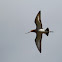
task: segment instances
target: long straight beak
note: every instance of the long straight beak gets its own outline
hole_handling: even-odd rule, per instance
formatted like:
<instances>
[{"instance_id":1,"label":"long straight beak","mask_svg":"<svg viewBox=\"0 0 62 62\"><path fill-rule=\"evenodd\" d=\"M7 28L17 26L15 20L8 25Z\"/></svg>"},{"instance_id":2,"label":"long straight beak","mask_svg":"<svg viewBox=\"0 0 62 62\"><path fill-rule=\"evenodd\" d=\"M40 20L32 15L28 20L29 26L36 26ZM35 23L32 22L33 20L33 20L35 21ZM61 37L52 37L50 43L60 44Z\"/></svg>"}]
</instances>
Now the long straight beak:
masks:
<instances>
[{"instance_id":1,"label":"long straight beak","mask_svg":"<svg viewBox=\"0 0 62 62\"><path fill-rule=\"evenodd\" d=\"M26 32L28 33L24 33L27 34L31 32Z\"/></svg>"}]
</instances>

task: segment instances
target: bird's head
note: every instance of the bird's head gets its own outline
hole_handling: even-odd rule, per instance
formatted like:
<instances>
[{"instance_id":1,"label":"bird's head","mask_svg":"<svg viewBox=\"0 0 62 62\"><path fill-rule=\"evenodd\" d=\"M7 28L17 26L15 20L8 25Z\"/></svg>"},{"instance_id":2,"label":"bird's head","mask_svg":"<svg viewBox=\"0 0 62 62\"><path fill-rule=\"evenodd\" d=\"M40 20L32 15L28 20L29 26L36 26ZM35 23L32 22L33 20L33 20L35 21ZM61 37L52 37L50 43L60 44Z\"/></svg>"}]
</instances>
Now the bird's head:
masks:
<instances>
[{"instance_id":1,"label":"bird's head","mask_svg":"<svg viewBox=\"0 0 62 62\"><path fill-rule=\"evenodd\" d=\"M27 34L31 32L36 32L36 30L32 30L26 33Z\"/></svg>"},{"instance_id":2,"label":"bird's head","mask_svg":"<svg viewBox=\"0 0 62 62\"><path fill-rule=\"evenodd\" d=\"M32 30L29 32L36 32L36 30Z\"/></svg>"}]
</instances>

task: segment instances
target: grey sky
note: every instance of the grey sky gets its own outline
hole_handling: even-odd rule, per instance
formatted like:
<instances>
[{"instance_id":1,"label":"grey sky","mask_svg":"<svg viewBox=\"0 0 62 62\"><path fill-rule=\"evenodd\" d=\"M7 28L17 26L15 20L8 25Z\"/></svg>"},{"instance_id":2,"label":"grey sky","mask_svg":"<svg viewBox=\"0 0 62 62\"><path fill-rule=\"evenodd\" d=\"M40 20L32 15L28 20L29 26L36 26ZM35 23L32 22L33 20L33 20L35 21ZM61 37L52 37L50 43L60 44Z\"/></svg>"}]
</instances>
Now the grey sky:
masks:
<instances>
[{"instance_id":1,"label":"grey sky","mask_svg":"<svg viewBox=\"0 0 62 62\"><path fill-rule=\"evenodd\" d=\"M0 62L62 62L62 0L0 0ZM35 42L35 40L34 42L36 36L35 33L25 34L27 32L31 30L31 29L35 29L36 27L34 22L36 15L40 9L42 14L41 15L43 26L43 28L47 29L45 28L49 27L49 29L54 31L54 33L50 33L48 37L44 34L42 40L42 53L40 54L36 47Z\"/></svg>"}]
</instances>

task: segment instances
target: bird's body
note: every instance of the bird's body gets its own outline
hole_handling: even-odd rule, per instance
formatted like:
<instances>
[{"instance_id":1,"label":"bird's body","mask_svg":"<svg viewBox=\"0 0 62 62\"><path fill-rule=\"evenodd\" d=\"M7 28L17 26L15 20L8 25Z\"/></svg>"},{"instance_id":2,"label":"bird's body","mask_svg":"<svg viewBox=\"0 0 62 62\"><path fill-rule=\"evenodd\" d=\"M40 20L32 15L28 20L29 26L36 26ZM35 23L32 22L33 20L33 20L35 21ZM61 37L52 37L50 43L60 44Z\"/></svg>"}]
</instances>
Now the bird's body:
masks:
<instances>
[{"instance_id":1,"label":"bird's body","mask_svg":"<svg viewBox=\"0 0 62 62\"><path fill-rule=\"evenodd\" d=\"M41 54L41 45L42 41L41 43L42 37L42 35L43 33L47 35L48 37L50 31L51 32L50 30L49 32L49 28L43 29L41 19L41 11L39 11L35 19L36 29L29 31L31 32L35 32L36 34L35 42L38 49ZM29 32L28 31L28 33L29 33Z\"/></svg>"},{"instance_id":2,"label":"bird's body","mask_svg":"<svg viewBox=\"0 0 62 62\"><path fill-rule=\"evenodd\" d=\"M38 32L42 33L46 33L48 32L44 30L46 29L39 29Z\"/></svg>"}]
</instances>

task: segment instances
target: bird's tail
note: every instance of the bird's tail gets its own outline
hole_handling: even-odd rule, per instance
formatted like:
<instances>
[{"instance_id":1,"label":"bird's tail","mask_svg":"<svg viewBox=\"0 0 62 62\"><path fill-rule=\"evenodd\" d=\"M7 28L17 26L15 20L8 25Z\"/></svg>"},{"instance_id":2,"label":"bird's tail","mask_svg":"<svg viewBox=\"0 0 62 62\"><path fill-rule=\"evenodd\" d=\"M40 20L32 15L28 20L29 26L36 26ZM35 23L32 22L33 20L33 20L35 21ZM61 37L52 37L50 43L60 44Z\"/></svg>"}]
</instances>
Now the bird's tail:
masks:
<instances>
[{"instance_id":1,"label":"bird's tail","mask_svg":"<svg viewBox=\"0 0 62 62\"><path fill-rule=\"evenodd\" d=\"M49 33L49 28L46 28L45 32L46 31L48 32L46 33L45 33L48 37Z\"/></svg>"}]
</instances>

